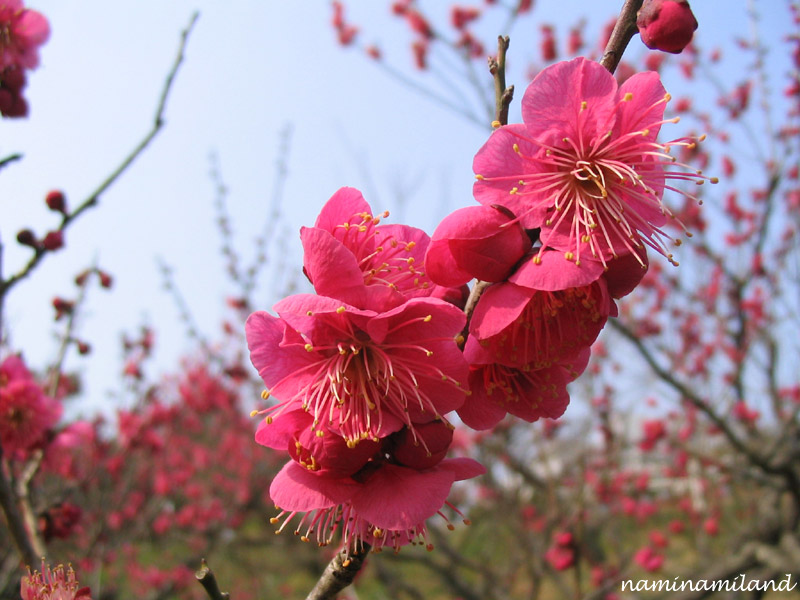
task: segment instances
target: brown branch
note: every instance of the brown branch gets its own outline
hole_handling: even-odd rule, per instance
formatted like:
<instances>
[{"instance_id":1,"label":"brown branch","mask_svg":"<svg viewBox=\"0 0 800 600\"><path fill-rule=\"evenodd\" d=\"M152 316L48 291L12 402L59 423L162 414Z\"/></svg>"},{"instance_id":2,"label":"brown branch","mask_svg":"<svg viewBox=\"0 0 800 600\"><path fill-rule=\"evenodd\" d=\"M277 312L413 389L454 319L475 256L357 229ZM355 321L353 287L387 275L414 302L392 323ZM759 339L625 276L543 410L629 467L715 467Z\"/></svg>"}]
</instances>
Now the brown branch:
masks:
<instances>
[{"instance_id":1,"label":"brown branch","mask_svg":"<svg viewBox=\"0 0 800 600\"><path fill-rule=\"evenodd\" d=\"M632 38L638 31L636 24L637 13L641 7L643 0L626 0L622 8L603 55L600 61L601 65L613 74L617 67L628 44Z\"/></svg>"},{"instance_id":2,"label":"brown branch","mask_svg":"<svg viewBox=\"0 0 800 600\"><path fill-rule=\"evenodd\" d=\"M473 286L464 308L464 312L466 316L466 323L459 340L458 345L463 351L469 332L469 326L472 315L482 294L491 284L491 282L477 281Z\"/></svg>"},{"instance_id":3,"label":"brown branch","mask_svg":"<svg viewBox=\"0 0 800 600\"><path fill-rule=\"evenodd\" d=\"M229 600L230 596L228 593L221 592L213 572L207 563L205 559L201 559L201 567L195 572L195 576L198 581L204 588L209 597L213 600Z\"/></svg>"},{"instance_id":4,"label":"brown branch","mask_svg":"<svg viewBox=\"0 0 800 600\"><path fill-rule=\"evenodd\" d=\"M2 508L9 531L22 561L25 565L33 567L42 557L44 553L42 548L37 547L36 542L25 526L25 519L18 506L6 462L2 456L2 449L0 445L0 508Z\"/></svg>"},{"instance_id":5,"label":"brown branch","mask_svg":"<svg viewBox=\"0 0 800 600\"><path fill-rule=\"evenodd\" d=\"M371 547L365 543L358 554L348 554L343 550L337 553L328 565L319 580L306 598L306 600L333 600L337 593L351 584L364 564Z\"/></svg>"},{"instance_id":6,"label":"brown branch","mask_svg":"<svg viewBox=\"0 0 800 600\"><path fill-rule=\"evenodd\" d=\"M510 104L513 99L514 85L506 87L505 71L506 53L510 43L509 36L499 36L497 57L489 57L489 71L493 75L495 94L495 122L491 125L495 128L508 124L508 112Z\"/></svg>"}]
</instances>

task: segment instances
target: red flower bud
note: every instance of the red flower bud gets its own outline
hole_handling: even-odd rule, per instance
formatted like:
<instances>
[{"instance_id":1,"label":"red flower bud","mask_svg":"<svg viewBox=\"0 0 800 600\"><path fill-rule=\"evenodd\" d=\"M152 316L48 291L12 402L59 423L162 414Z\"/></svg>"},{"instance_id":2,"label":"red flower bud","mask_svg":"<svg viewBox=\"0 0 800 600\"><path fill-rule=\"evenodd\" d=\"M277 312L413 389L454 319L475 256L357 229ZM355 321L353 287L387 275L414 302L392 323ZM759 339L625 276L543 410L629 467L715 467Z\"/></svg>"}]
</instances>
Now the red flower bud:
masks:
<instances>
[{"instance_id":1,"label":"red flower bud","mask_svg":"<svg viewBox=\"0 0 800 600\"><path fill-rule=\"evenodd\" d=\"M637 24L642 40L647 47L671 53L678 54L689 44L698 25L687 0L646 0L637 16Z\"/></svg>"},{"instance_id":2,"label":"red flower bud","mask_svg":"<svg viewBox=\"0 0 800 600\"><path fill-rule=\"evenodd\" d=\"M68 301L60 297L56 297L52 300L52 304L56 312L55 320L59 320L65 315L71 314L74 309L74 302Z\"/></svg>"},{"instance_id":3,"label":"red flower bud","mask_svg":"<svg viewBox=\"0 0 800 600\"><path fill-rule=\"evenodd\" d=\"M110 289L112 285L113 281L111 275L103 271L98 270L98 274L100 279L100 285L106 289Z\"/></svg>"},{"instance_id":4,"label":"red flower bud","mask_svg":"<svg viewBox=\"0 0 800 600\"><path fill-rule=\"evenodd\" d=\"M45 237L42 241L42 245L46 250L53 251L57 250L63 247L64 243L63 233L58 230L47 233Z\"/></svg>"},{"instance_id":5,"label":"red flower bud","mask_svg":"<svg viewBox=\"0 0 800 600\"><path fill-rule=\"evenodd\" d=\"M51 210L65 214L66 212L66 201L63 192L54 189L47 194L45 200L48 207Z\"/></svg>"}]
</instances>

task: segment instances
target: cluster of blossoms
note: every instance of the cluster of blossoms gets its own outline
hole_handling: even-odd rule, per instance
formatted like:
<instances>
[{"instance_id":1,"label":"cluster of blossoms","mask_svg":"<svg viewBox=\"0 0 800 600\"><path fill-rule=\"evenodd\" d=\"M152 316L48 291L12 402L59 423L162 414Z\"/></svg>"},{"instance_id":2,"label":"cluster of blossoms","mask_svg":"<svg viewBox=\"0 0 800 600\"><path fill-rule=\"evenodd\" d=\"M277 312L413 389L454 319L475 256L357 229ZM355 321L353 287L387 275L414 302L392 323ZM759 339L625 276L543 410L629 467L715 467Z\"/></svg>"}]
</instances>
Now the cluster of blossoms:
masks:
<instances>
[{"instance_id":1,"label":"cluster of blossoms","mask_svg":"<svg viewBox=\"0 0 800 600\"><path fill-rule=\"evenodd\" d=\"M356 552L366 545L397 548L408 543L425 543L425 520L438 512L445 503L454 481L480 475L484 468L469 458L444 459L454 434L446 415L462 406L467 396L468 368L457 342L466 322L463 311L445 299L463 300L463 290L434 285L421 269L429 239L423 231L403 225L382 225L358 190L343 187L326 203L314 226L301 229L305 272L318 294L300 294L283 299L274 308L278 316L256 311L247 321L246 331L252 361L268 388L263 398L274 396L282 401L265 411L255 438L260 444L289 453L291 459L274 479L269 494L281 512L282 528L300 512L297 534L325 545L341 529L347 550Z\"/></svg>"},{"instance_id":2,"label":"cluster of blossoms","mask_svg":"<svg viewBox=\"0 0 800 600\"><path fill-rule=\"evenodd\" d=\"M22 94L26 83L26 71L34 69L39 65L38 48L48 40L50 31L47 19L36 11L24 8L22 0L0 0L0 114L7 117L23 117L28 115L28 104Z\"/></svg>"},{"instance_id":3,"label":"cluster of blossoms","mask_svg":"<svg viewBox=\"0 0 800 600\"><path fill-rule=\"evenodd\" d=\"M0 445L3 455L14 458L24 458L33 449L40 448L45 444L47 436L59 420L62 412L62 406L60 402L47 396L26 366L22 358L16 355L10 355L0 363Z\"/></svg>"},{"instance_id":4,"label":"cluster of blossoms","mask_svg":"<svg viewBox=\"0 0 800 600\"><path fill-rule=\"evenodd\" d=\"M454 481L479 475L484 469L469 458L444 459L452 438L451 411L472 429L490 430L508 413L530 422L562 415L569 401L567 386L586 368L591 347L609 317L617 316L616 300L633 290L648 269L647 245L673 261L666 245L666 226L676 220L660 199L675 181L708 181L700 172L689 172L669 154L671 147L692 148L697 140L682 138L666 143L656 142L668 97L655 72L633 75L620 88L612 75L599 64L580 58L544 69L530 85L521 104L525 123L499 127L475 157L475 197L480 205L460 209L444 219L431 237L404 225L382 225L358 191L343 187L326 204L313 227L301 229L305 273L317 293L289 296L273 307L278 316L259 311L250 316L246 328L252 361L268 388L262 396L279 402L264 411L255 440L292 457L269 488L283 528L301 512L295 534L327 544L340 529L348 552L425 541L425 520L440 511ZM467 284L475 278L483 283L467 325L465 314Z\"/></svg>"}]
</instances>

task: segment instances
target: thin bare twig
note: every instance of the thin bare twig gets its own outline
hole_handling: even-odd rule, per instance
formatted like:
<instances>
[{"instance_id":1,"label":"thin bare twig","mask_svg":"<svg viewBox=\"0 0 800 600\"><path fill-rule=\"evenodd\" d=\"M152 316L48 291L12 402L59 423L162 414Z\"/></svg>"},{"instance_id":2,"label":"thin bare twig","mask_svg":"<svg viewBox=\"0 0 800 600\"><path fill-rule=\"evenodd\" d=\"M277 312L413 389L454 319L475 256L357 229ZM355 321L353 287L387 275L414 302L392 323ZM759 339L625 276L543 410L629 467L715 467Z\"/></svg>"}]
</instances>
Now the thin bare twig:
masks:
<instances>
[{"instance_id":1,"label":"thin bare twig","mask_svg":"<svg viewBox=\"0 0 800 600\"><path fill-rule=\"evenodd\" d=\"M499 36L497 57L489 57L489 71L493 75L495 95L495 118L494 127L499 127L508 123L508 112L510 104L513 98L514 86L506 86L505 69L506 55L511 39L507 36Z\"/></svg>"}]
</instances>

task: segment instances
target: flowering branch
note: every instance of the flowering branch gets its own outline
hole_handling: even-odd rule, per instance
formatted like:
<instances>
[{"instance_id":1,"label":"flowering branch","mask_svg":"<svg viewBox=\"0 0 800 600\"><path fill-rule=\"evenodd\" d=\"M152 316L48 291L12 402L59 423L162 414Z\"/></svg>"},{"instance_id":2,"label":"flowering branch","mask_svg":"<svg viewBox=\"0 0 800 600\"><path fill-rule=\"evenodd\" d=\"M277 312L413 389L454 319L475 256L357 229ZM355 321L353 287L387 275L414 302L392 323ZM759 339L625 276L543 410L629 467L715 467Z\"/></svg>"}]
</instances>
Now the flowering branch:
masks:
<instances>
[{"instance_id":1,"label":"flowering branch","mask_svg":"<svg viewBox=\"0 0 800 600\"><path fill-rule=\"evenodd\" d=\"M351 584L364 564L366 557L370 550L369 544L364 544L360 553L347 554L345 550L340 551L331 561L314 587L305 600L333 600L337 593Z\"/></svg>"},{"instance_id":2,"label":"flowering branch","mask_svg":"<svg viewBox=\"0 0 800 600\"><path fill-rule=\"evenodd\" d=\"M163 114L165 110L168 97L179 68L184 58L184 51L191 31L200 14L194 12L189 23L182 33L178 52L172 67L169 72L160 96L152 128L131 152L105 180L73 211L65 213L57 231L63 231L86 210L98 204L100 195L106 191L127 169L134 161L147 147L160 131L164 124ZM28 275L39 263L48 251L43 247L35 247L33 255L25 266L18 272L12 275L7 279L0 281L0 313L2 313L2 303L8 291ZM9 157L6 162L15 157Z\"/></svg>"},{"instance_id":3,"label":"flowering branch","mask_svg":"<svg viewBox=\"0 0 800 600\"><path fill-rule=\"evenodd\" d=\"M599 63L613 74L617 67L628 44L632 38L638 31L636 23L637 13L642 6L643 0L626 0L622 8L603 55Z\"/></svg>"}]
</instances>

